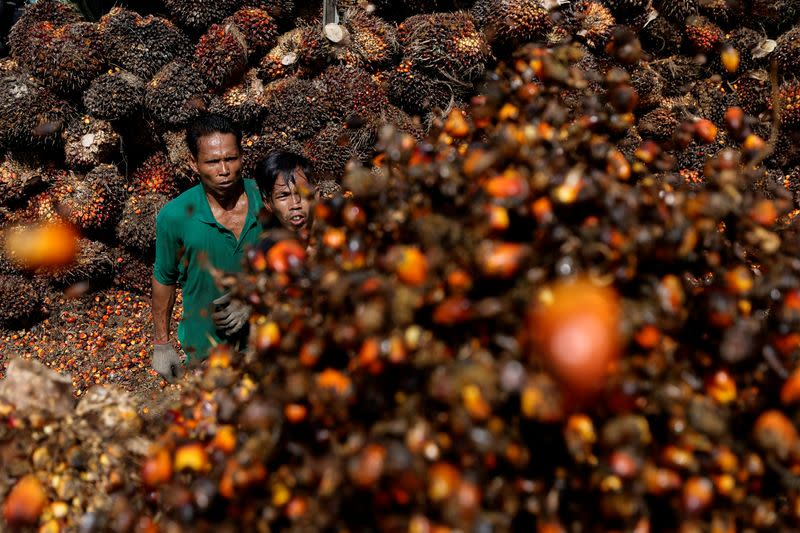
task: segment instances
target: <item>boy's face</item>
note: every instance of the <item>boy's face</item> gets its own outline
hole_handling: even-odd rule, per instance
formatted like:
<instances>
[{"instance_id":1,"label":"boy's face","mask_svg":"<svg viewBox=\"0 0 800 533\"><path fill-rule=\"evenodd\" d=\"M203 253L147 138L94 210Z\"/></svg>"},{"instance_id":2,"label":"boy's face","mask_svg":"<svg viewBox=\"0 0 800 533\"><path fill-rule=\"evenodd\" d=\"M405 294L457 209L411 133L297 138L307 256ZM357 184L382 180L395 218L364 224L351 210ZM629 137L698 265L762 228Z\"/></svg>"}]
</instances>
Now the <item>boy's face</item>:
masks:
<instances>
[{"instance_id":1,"label":"boy's face","mask_svg":"<svg viewBox=\"0 0 800 533\"><path fill-rule=\"evenodd\" d=\"M292 175L287 176L281 173L276 180L272 192L271 197L266 199L268 206L284 228L295 232L306 238L311 225L311 210L313 199L315 195L315 189L311 184L302 169L297 168Z\"/></svg>"}]
</instances>

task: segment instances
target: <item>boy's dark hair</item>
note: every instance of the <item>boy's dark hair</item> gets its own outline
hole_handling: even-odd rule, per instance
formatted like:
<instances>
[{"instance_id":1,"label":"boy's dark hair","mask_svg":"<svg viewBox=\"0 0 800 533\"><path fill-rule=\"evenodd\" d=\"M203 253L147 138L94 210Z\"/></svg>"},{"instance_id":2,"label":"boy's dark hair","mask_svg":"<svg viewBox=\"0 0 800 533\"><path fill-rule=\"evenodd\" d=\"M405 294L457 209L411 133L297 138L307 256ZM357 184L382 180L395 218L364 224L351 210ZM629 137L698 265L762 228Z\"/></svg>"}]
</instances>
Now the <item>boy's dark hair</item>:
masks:
<instances>
[{"instance_id":1,"label":"boy's dark hair","mask_svg":"<svg viewBox=\"0 0 800 533\"><path fill-rule=\"evenodd\" d=\"M255 178L258 186L262 194L265 198L271 198L274 185L280 174L284 174L287 177L291 177L297 168L300 168L311 183L315 182L312 173L311 165L307 158L301 155L286 151L273 151L267 156L256 166L255 173Z\"/></svg>"},{"instance_id":2,"label":"boy's dark hair","mask_svg":"<svg viewBox=\"0 0 800 533\"><path fill-rule=\"evenodd\" d=\"M232 134L236 137L237 145L241 146L242 132L230 119L220 114L214 113L203 113L191 121L186 130L186 142L191 153L196 158L198 154L198 144L201 137L210 135L215 133Z\"/></svg>"}]
</instances>

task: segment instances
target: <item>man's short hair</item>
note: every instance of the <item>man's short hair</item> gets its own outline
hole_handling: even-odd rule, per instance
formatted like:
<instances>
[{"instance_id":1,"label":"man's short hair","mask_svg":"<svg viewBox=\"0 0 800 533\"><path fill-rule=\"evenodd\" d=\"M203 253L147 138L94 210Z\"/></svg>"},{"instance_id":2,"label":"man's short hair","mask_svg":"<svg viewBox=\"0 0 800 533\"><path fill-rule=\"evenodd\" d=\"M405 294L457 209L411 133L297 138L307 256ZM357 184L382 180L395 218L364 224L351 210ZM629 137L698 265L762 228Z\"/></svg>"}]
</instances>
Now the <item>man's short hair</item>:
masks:
<instances>
[{"instance_id":1,"label":"man's short hair","mask_svg":"<svg viewBox=\"0 0 800 533\"><path fill-rule=\"evenodd\" d=\"M271 198L273 189L278 177L282 174L287 177L292 176L297 168L301 169L311 184L315 182L312 172L312 168L308 159L301 155L286 151L273 151L258 164L255 170L255 178L262 195L266 198Z\"/></svg>"},{"instance_id":2,"label":"man's short hair","mask_svg":"<svg viewBox=\"0 0 800 533\"><path fill-rule=\"evenodd\" d=\"M186 130L186 142L191 153L196 158L198 154L199 138L217 133L228 134L232 134L236 137L237 145L241 146L242 133L240 129L228 118L223 115L215 113L203 113L191 121Z\"/></svg>"}]
</instances>

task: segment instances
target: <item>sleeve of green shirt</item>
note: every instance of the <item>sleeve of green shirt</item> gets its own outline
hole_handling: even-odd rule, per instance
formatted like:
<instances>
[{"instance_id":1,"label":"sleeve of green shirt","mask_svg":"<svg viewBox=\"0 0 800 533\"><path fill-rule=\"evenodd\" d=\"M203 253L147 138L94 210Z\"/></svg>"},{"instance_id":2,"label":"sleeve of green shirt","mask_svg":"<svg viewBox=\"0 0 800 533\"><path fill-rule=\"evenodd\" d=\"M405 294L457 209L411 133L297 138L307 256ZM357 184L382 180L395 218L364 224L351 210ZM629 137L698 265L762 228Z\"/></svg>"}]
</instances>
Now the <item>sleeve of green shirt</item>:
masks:
<instances>
[{"instance_id":1,"label":"sleeve of green shirt","mask_svg":"<svg viewBox=\"0 0 800 533\"><path fill-rule=\"evenodd\" d=\"M155 257L153 274L155 279L160 283L164 285L177 285L179 274L179 256L180 244L175 232L175 221L170 218L168 210L162 209L159 213L156 219L156 234Z\"/></svg>"}]
</instances>

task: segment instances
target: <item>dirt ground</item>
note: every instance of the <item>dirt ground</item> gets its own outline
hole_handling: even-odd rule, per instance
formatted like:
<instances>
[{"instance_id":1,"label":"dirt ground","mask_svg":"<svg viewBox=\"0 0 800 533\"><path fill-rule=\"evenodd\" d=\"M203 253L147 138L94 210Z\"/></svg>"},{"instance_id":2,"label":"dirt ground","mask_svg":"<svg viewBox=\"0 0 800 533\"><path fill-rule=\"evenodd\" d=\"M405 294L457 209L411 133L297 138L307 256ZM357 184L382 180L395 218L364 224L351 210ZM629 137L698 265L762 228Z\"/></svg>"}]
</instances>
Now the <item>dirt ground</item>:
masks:
<instances>
[{"instance_id":1,"label":"dirt ground","mask_svg":"<svg viewBox=\"0 0 800 533\"><path fill-rule=\"evenodd\" d=\"M49 316L26 330L0 330L0 379L4 376L8 361L15 356L39 359L47 366L60 373L71 376L74 396L79 397L94 385L113 384L131 392L139 400L143 417L148 418L160 416L180 395L181 385L169 385L150 368L151 338L150 296L115 288L86 294L67 299L63 294L52 294L47 302ZM177 322L181 301L177 304L173 325Z\"/></svg>"}]
</instances>

